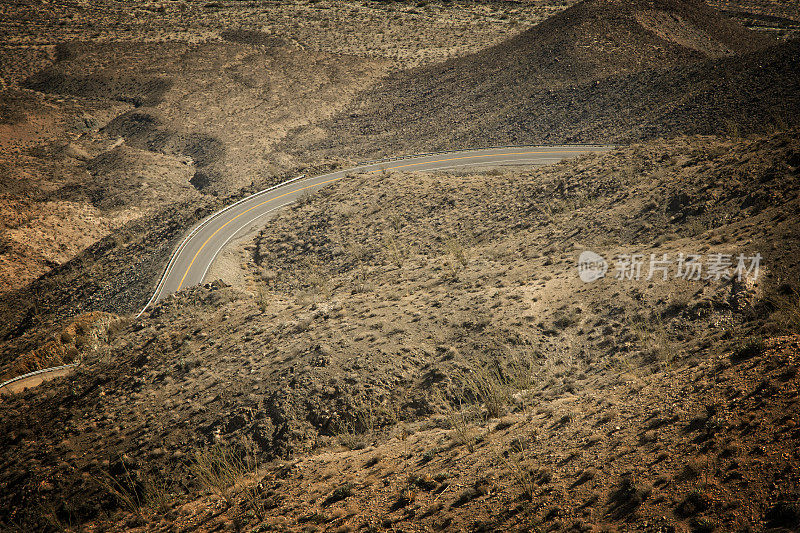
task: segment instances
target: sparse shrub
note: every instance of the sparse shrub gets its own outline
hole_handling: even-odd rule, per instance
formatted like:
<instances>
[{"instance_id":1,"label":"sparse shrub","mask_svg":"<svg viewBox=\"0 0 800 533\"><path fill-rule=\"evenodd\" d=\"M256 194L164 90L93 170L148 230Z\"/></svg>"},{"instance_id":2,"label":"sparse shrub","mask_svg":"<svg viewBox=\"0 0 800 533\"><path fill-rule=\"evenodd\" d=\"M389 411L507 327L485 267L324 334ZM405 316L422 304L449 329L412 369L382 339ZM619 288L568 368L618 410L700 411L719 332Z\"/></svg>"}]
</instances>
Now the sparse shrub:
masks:
<instances>
[{"instance_id":1,"label":"sparse shrub","mask_svg":"<svg viewBox=\"0 0 800 533\"><path fill-rule=\"evenodd\" d=\"M489 418L499 418L505 414L513 393L513 385L511 381L500 369L495 363L490 365L474 365L469 372L463 375L468 387L478 399L482 401L486 409Z\"/></svg>"},{"instance_id":2,"label":"sparse shrub","mask_svg":"<svg viewBox=\"0 0 800 533\"><path fill-rule=\"evenodd\" d=\"M669 366L673 363L675 355L675 349L670 339L670 336L666 326L660 318L649 320L640 317L630 320L630 327L638 339L641 349L653 360L660 361Z\"/></svg>"},{"instance_id":3,"label":"sparse shrub","mask_svg":"<svg viewBox=\"0 0 800 533\"><path fill-rule=\"evenodd\" d=\"M800 528L800 504L783 501L779 501L772 505L765 513L765 520L770 528L777 528L796 529Z\"/></svg>"},{"instance_id":4,"label":"sparse shrub","mask_svg":"<svg viewBox=\"0 0 800 533\"><path fill-rule=\"evenodd\" d=\"M506 417L499 421L495 427L495 431L501 431L509 428L515 426L515 422L512 418Z\"/></svg>"},{"instance_id":5,"label":"sparse shrub","mask_svg":"<svg viewBox=\"0 0 800 533\"><path fill-rule=\"evenodd\" d=\"M243 488L242 495L245 509L253 513L259 520L263 520L267 517L268 509L275 504L271 504L269 499L265 499L265 492L260 482L254 485L248 485Z\"/></svg>"},{"instance_id":6,"label":"sparse shrub","mask_svg":"<svg viewBox=\"0 0 800 533\"><path fill-rule=\"evenodd\" d=\"M537 369L540 365L539 361L545 357L537 350L523 346L506 357L510 361L508 370L511 381L516 388L522 391L534 388L539 378L537 374Z\"/></svg>"},{"instance_id":7,"label":"sparse shrub","mask_svg":"<svg viewBox=\"0 0 800 533\"><path fill-rule=\"evenodd\" d=\"M692 458L685 464L683 468L679 477L684 480L695 480L699 478L704 470L705 466L704 462L698 458Z\"/></svg>"},{"instance_id":8,"label":"sparse shrub","mask_svg":"<svg viewBox=\"0 0 800 533\"><path fill-rule=\"evenodd\" d=\"M302 516L297 519L299 523L304 523L323 524L328 523L329 519L325 514L315 511Z\"/></svg>"},{"instance_id":9,"label":"sparse shrub","mask_svg":"<svg viewBox=\"0 0 800 533\"><path fill-rule=\"evenodd\" d=\"M580 474L572 486L578 486L587 482L595 478L597 474L597 470L592 467L588 467Z\"/></svg>"},{"instance_id":10,"label":"sparse shrub","mask_svg":"<svg viewBox=\"0 0 800 533\"><path fill-rule=\"evenodd\" d=\"M446 413L447 419L453 432L453 439L457 444L466 445L470 453L474 452L476 441L476 435L471 421L471 417L469 411L465 410L459 398L458 409L451 405Z\"/></svg>"},{"instance_id":11,"label":"sparse shrub","mask_svg":"<svg viewBox=\"0 0 800 533\"><path fill-rule=\"evenodd\" d=\"M640 443L644 444L656 442L658 437L654 430L647 430L640 435Z\"/></svg>"},{"instance_id":12,"label":"sparse shrub","mask_svg":"<svg viewBox=\"0 0 800 533\"><path fill-rule=\"evenodd\" d=\"M267 297L266 292L263 287L259 286L257 294L257 304L259 309L262 313L266 313L268 309L269 305L269 301Z\"/></svg>"},{"instance_id":13,"label":"sparse shrub","mask_svg":"<svg viewBox=\"0 0 800 533\"><path fill-rule=\"evenodd\" d=\"M327 497L323 503L324 506L328 506L332 504L343 500L353 495L353 484L348 482L340 486L333 490L331 494Z\"/></svg>"},{"instance_id":14,"label":"sparse shrub","mask_svg":"<svg viewBox=\"0 0 800 533\"><path fill-rule=\"evenodd\" d=\"M310 192L306 191L298 196L294 204L298 207L302 207L307 205L311 203L313 196Z\"/></svg>"},{"instance_id":15,"label":"sparse shrub","mask_svg":"<svg viewBox=\"0 0 800 533\"><path fill-rule=\"evenodd\" d=\"M143 517L150 511L157 513L165 513L173 497L168 489L168 479L160 474L142 474L131 470L125 460L120 459L117 464L117 476L103 470L99 476L93 476L94 480L124 508L130 512Z\"/></svg>"},{"instance_id":16,"label":"sparse shrub","mask_svg":"<svg viewBox=\"0 0 800 533\"><path fill-rule=\"evenodd\" d=\"M771 320L777 327L779 331L787 333L800 333L800 290L788 283L783 283L775 289L771 295L765 301L772 310Z\"/></svg>"},{"instance_id":17,"label":"sparse shrub","mask_svg":"<svg viewBox=\"0 0 800 533\"><path fill-rule=\"evenodd\" d=\"M432 491L437 487L438 483L428 474L422 475L410 475L408 483L421 489L427 491Z\"/></svg>"},{"instance_id":18,"label":"sparse shrub","mask_svg":"<svg viewBox=\"0 0 800 533\"><path fill-rule=\"evenodd\" d=\"M569 424L573 421L574 417L573 413L570 412L563 415L555 424L557 426L565 426Z\"/></svg>"},{"instance_id":19,"label":"sparse shrub","mask_svg":"<svg viewBox=\"0 0 800 533\"><path fill-rule=\"evenodd\" d=\"M509 452L495 454L506 470L511 473L515 483L521 490L521 497L529 501L533 499L536 487L538 482L541 477L541 472L534 471L528 454L522 441L516 439L511 443Z\"/></svg>"},{"instance_id":20,"label":"sparse shrub","mask_svg":"<svg viewBox=\"0 0 800 533\"><path fill-rule=\"evenodd\" d=\"M463 505L477 498L481 495L479 491L474 487L468 487L467 489L463 490L452 504L453 507L458 507Z\"/></svg>"},{"instance_id":21,"label":"sparse shrub","mask_svg":"<svg viewBox=\"0 0 800 533\"><path fill-rule=\"evenodd\" d=\"M629 515L639 508L643 501L649 497L650 490L638 486L630 475L622 475L616 487L609 495L609 514L616 519L621 519Z\"/></svg>"},{"instance_id":22,"label":"sparse shrub","mask_svg":"<svg viewBox=\"0 0 800 533\"><path fill-rule=\"evenodd\" d=\"M396 510L405 507L414 501L416 497L416 495L412 488L408 487L404 487L400 492L395 502L392 506L392 510Z\"/></svg>"},{"instance_id":23,"label":"sparse shrub","mask_svg":"<svg viewBox=\"0 0 800 533\"><path fill-rule=\"evenodd\" d=\"M194 477L202 487L213 492L223 499L229 506L233 504L234 488L235 484L249 471L248 465L242 455L228 445L218 443L211 447L196 451L189 469Z\"/></svg>"},{"instance_id":24,"label":"sparse shrub","mask_svg":"<svg viewBox=\"0 0 800 533\"><path fill-rule=\"evenodd\" d=\"M717 529L717 525L713 519L706 517L696 517L690 521L690 525L692 533L713 533Z\"/></svg>"},{"instance_id":25,"label":"sparse shrub","mask_svg":"<svg viewBox=\"0 0 800 533\"><path fill-rule=\"evenodd\" d=\"M545 467L537 470L535 474L535 478L536 484L541 486L551 483L553 474L551 468Z\"/></svg>"},{"instance_id":26,"label":"sparse shrub","mask_svg":"<svg viewBox=\"0 0 800 533\"><path fill-rule=\"evenodd\" d=\"M366 468L370 468L376 465L382 460L382 456L380 455L376 455L372 457L364 464L365 469Z\"/></svg>"},{"instance_id":27,"label":"sparse shrub","mask_svg":"<svg viewBox=\"0 0 800 533\"><path fill-rule=\"evenodd\" d=\"M581 507L585 508L589 508L594 506L600 499L600 494L593 492L582 505Z\"/></svg>"},{"instance_id":28,"label":"sparse shrub","mask_svg":"<svg viewBox=\"0 0 800 533\"><path fill-rule=\"evenodd\" d=\"M446 248L448 252L457 262L463 269L467 266L469 261L466 248L458 239L452 238L446 241Z\"/></svg>"},{"instance_id":29,"label":"sparse shrub","mask_svg":"<svg viewBox=\"0 0 800 533\"><path fill-rule=\"evenodd\" d=\"M46 523L54 530L60 532L74 531L77 528L71 512L63 512L72 510L67 503L63 503L58 507L52 502L46 502L39 505L40 514ZM9 531L19 532L26 531L21 528L9 528Z\"/></svg>"},{"instance_id":30,"label":"sparse shrub","mask_svg":"<svg viewBox=\"0 0 800 533\"><path fill-rule=\"evenodd\" d=\"M401 244L394 236L387 236L384 241L384 248L392 263L394 263L398 268L402 267L408 255L408 251L406 247Z\"/></svg>"},{"instance_id":31,"label":"sparse shrub","mask_svg":"<svg viewBox=\"0 0 800 533\"><path fill-rule=\"evenodd\" d=\"M570 326L574 325L577 321L577 317L574 313L569 313L557 312L556 317L553 322L554 326L559 329L565 329Z\"/></svg>"},{"instance_id":32,"label":"sparse shrub","mask_svg":"<svg viewBox=\"0 0 800 533\"><path fill-rule=\"evenodd\" d=\"M363 449L368 445L370 440L374 437L379 425L379 414L372 402L368 402L362 405L358 405L351 408L352 416L346 419L340 420L336 426L337 438L340 444L351 450Z\"/></svg>"},{"instance_id":33,"label":"sparse shrub","mask_svg":"<svg viewBox=\"0 0 800 533\"><path fill-rule=\"evenodd\" d=\"M709 495L703 492L697 490L693 490L687 494L681 502L677 505L676 511L678 515L684 518L703 512L711 506L711 499Z\"/></svg>"},{"instance_id":34,"label":"sparse shrub","mask_svg":"<svg viewBox=\"0 0 800 533\"><path fill-rule=\"evenodd\" d=\"M762 354L765 349L765 344L763 338L759 337L749 337L735 348L731 358L736 361L743 361Z\"/></svg>"},{"instance_id":35,"label":"sparse shrub","mask_svg":"<svg viewBox=\"0 0 800 533\"><path fill-rule=\"evenodd\" d=\"M391 226L396 233L402 230L405 225L405 221L402 215L398 213L393 213L387 217L388 220Z\"/></svg>"},{"instance_id":36,"label":"sparse shrub","mask_svg":"<svg viewBox=\"0 0 800 533\"><path fill-rule=\"evenodd\" d=\"M367 447L367 442L364 435L357 433L350 429L340 430L341 432L337 435L337 439L341 445L351 450L361 450Z\"/></svg>"}]
</instances>

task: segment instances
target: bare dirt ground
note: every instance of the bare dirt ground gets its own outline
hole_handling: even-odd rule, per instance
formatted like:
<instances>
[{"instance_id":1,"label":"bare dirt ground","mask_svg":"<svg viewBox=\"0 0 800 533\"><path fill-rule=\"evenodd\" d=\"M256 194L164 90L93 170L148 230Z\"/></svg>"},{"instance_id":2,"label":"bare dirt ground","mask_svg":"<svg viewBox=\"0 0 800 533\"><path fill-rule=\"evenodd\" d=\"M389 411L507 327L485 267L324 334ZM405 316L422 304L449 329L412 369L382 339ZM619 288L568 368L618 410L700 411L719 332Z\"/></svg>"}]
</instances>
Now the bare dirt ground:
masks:
<instances>
[{"instance_id":1,"label":"bare dirt ground","mask_svg":"<svg viewBox=\"0 0 800 533\"><path fill-rule=\"evenodd\" d=\"M354 528L553 529L619 527L754 529L796 521L796 404L798 228L792 213L799 201L797 132L747 140L695 137L642 144L541 169L515 173L391 174L378 180L356 175L280 214L253 246L248 290L215 285L193 289L162 302L145 318L114 330L106 344L89 353L75 379L9 400L4 406L3 509L6 523L92 523L115 531L236 528L293 530ZM610 258L627 250L650 254L761 252L764 261L757 286L712 280L607 280L587 285L577 277L576 257L587 248ZM265 466L255 472L224 461L236 481L202 484L197 465L223 451ZM139 503L113 511L132 492L141 491Z\"/></svg>"},{"instance_id":2,"label":"bare dirt ground","mask_svg":"<svg viewBox=\"0 0 800 533\"><path fill-rule=\"evenodd\" d=\"M0 369L4 378L60 362L83 360L75 373L0 403L0 528L12 531L310 531L318 530L791 531L800 529L797 414L800 290L798 96L796 14L786 2L716 2L735 22L724 19L698 2L544 2L20 2L0 4L0 213L0 269L5 304L0 309ZM192 224L234 199L301 172L317 173L374 156L491 144L579 141L631 143L617 150L540 169L354 176L297 203L220 263L236 286L219 282L181 292L135 320L175 243ZM587 249L611 259L622 254L762 254L758 283L723 280L618 280L612 274L590 285L579 280L576 259Z\"/></svg>"},{"instance_id":3,"label":"bare dirt ground","mask_svg":"<svg viewBox=\"0 0 800 533\"><path fill-rule=\"evenodd\" d=\"M470 142L488 146L569 142L613 144L690 134L732 134L763 133L795 126L800 112L798 64L800 40L780 41L772 35L750 31L697 2L663 2L597 1L578 4L496 46L440 64L392 74L354 100L341 114L312 128L301 128L281 144L286 151L324 156L349 154L353 157L380 158L392 149L407 153L429 150L451 150Z\"/></svg>"},{"instance_id":4,"label":"bare dirt ground","mask_svg":"<svg viewBox=\"0 0 800 533\"><path fill-rule=\"evenodd\" d=\"M796 38L800 33L800 5L795 1L769 0L710 0L709 5L749 28L768 33L774 34L781 38Z\"/></svg>"},{"instance_id":5,"label":"bare dirt ground","mask_svg":"<svg viewBox=\"0 0 800 533\"><path fill-rule=\"evenodd\" d=\"M175 2L126 4L117 2L14 2L0 6L2 99L0 133L4 215L0 280L3 291L18 289L134 219L180 201L196 199L199 193L228 195L252 183L268 183L287 168L316 162L273 153L272 146L291 130L328 117L390 70L436 62L481 48L529 26L566 6L559 4L476 4L463 9L434 2L423 6L374 2L315 2L247 4L240 2ZM115 146L120 138L127 144L122 148Z\"/></svg>"}]
</instances>

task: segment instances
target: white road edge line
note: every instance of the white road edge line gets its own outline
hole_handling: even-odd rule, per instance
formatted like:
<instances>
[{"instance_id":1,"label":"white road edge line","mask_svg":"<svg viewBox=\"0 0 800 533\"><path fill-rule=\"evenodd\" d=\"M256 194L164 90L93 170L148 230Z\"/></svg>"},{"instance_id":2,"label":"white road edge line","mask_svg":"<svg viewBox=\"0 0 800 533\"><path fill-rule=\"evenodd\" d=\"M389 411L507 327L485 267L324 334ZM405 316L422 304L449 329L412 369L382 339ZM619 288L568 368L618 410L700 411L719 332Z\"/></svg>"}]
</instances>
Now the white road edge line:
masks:
<instances>
[{"instance_id":1,"label":"white road edge line","mask_svg":"<svg viewBox=\"0 0 800 533\"><path fill-rule=\"evenodd\" d=\"M307 177L304 173L296 177L252 194L209 215L194 226L181 242L171 255L167 265L151 297L135 318L139 318L158 297L163 289L163 286L179 255L190 239L209 223L220 215L237 206L258 196ZM441 154L445 154L526 148L547 147L580 148L603 148L614 149L615 145L586 144L588 145L517 145L483 148L469 148L456 150L422 153L364 162L354 167L335 171L319 176L309 178L309 180L318 179L334 175L338 173L350 173L376 166L381 171L380 165L393 162L417 158L429 157ZM17 381L41 374L78 366L80 362L37 370L0 383L0 389ZM288 202L255 217L231 235L215 253L204 272L203 279L219 253L239 231L259 218L290 203ZM561 160L565 158L546 158L502 160L484 164L477 163L427 169L432 171L471 166L488 166L499 163L518 161L534 161L543 159L552 160ZM593 153L592 149L585 153Z\"/></svg>"},{"instance_id":2,"label":"white road edge line","mask_svg":"<svg viewBox=\"0 0 800 533\"><path fill-rule=\"evenodd\" d=\"M296 177L255 193L244 198L209 215L200 222L190 231L173 252L167 265L151 297L135 318L139 318L146 310L158 297L163 289L163 285L172 269L180 253L190 239L204 227L218 216L239 205L263 194L305 178L307 174L302 174Z\"/></svg>"},{"instance_id":3,"label":"white road edge line","mask_svg":"<svg viewBox=\"0 0 800 533\"><path fill-rule=\"evenodd\" d=\"M71 363L54 367L47 368L34 371L10 379L0 383L0 389L1 389L8 385L21 380L41 374L49 372L53 372L69 368L78 366L80 362L74 362L76 363Z\"/></svg>"},{"instance_id":4,"label":"white road edge line","mask_svg":"<svg viewBox=\"0 0 800 533\"><path fill-rule=\"evenodd\" d=\"M282 204L256 216L240 227L227 238L215 252L209 262L200 279L202 283L206 276L211 266L212 266L218 255L227 245L241 230L250 225L260 218L286 206L291 204L293 202L289 202Z\"/></svg>"},{"instance_id":5,"label":"white road edge line","mask_svg":"<svg viewBox=\"0 0 800 533\"><path fill-rule=\"evenodd\" d=\"M565 158L552 157L550 158L536 158L514 159L499 160L488 162L481 162L461 164L429 168L424 171L446 170L451 169L472 167L481 166L492 166L500 163L515 162L548 161L560 161Z\"/></svg>"}]
</instances>

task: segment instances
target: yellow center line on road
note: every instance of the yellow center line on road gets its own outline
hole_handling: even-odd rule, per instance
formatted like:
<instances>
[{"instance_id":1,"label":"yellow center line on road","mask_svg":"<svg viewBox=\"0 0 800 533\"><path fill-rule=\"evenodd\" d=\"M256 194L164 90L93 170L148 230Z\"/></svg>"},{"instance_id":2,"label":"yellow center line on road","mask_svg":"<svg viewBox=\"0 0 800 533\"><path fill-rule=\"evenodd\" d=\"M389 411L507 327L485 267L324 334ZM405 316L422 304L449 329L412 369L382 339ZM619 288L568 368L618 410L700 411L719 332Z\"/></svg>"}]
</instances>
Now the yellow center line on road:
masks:
<instances>
[{"instance_id":1,"label":"yellow center line on road","mask_svg":"<svg viewBox=\"0 0 800 533\"><path fill-rule=\"evenodd\" d=\"M459 160L491 157L495 157L500 155L505 156L519 155L540 154L574 153L582 153L587 151L585 150L560 150L558 151L538 151L518 152L478 155L466 156L414 163L379 169L370 171L372 173L384 172L384 171L420 165Z\"/></svg>"},{"instance_id":2,"label":"yellow center line on road","mask_svg":"<svg viewBox=\"0 0 800 533\"><path fill-rule=\"evenodd\" d=\"M234 217L221 226L208 237L195 254L192 260L186 270L176 290L176 292L180 290L189 272L198 256L211 239L220 231L233 221L255 209L265 204L303 190L337 181L342 179L346 176L341 176L343 177L336 178L304 187L296 189L276 197L271 198L252 207Z\"/></svg>"},{"instance_id":3,"label":"yellow center line on road","mask_svg":"<svg viewBox=\"0 0 800 533\"><path fill-rule=\"evenodd\" d=\"M201 252L209 242L213 238L226 226L240 217L265 204L292 194L311 188L341 180L346 176L336 178L300 188L299 188L276 197L271 198L252 207L234 217L221 226L208 237L195 254L182 277L178 286L176 292L180 290L189 272L197 258ZM458 160L491 157L501 155L505 156L518 155L570 153L586 152L586 150L561 150L557 151L534 151L496 154L489 154L468 156L413 163L375 170L368 172L376 173L400 168Z\"/></svg>"}]
</instances>

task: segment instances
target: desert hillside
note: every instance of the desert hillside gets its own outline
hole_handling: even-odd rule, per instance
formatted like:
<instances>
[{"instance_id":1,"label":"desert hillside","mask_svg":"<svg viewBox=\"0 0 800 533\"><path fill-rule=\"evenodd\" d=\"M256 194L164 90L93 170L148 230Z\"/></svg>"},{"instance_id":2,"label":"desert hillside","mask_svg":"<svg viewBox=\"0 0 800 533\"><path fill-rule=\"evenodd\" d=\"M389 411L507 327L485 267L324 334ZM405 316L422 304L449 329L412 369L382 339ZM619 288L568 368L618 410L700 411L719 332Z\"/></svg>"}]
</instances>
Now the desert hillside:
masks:
<instances>
[{"instance_id":1,"label":"desert hillside","mask_svg":"<svg viewBox=\"0 0 800 533\"><path fill-rule=\"evenodd\" d=\"M391 174L378 179L356 175L281 214L251 247L251 285L233 289L217 283L189 290L159 304L147 317L117 326L72 380L20 396L4 404L3 508L15 511L2 520L94 520L117 529L204 526L228 521L254 527L266 516L299 531L310 521L324 527L401 527L408 520L457 528L560 526L603 527L633 522L761 526L773 519L775 501L792 501L797 458L796 401L798 227L790 212L797 208L800 159L796 132L745 141L690 137L642 144L533 171L473 174ZM590 285L579 280L575 262L584 249L612 258L627 253L762 254L761 272L755 284L710 279L618 280L612 276ZM237 480L223 511L215 497L198 499L197 450L223 454L219 445L265 467ZM119 525L120 516L102 518L119 490L159 490L167 510ZM380 521L360 511L380 508Z\"/></svg>"},{"instance_id":2,"label":"desert hillside","mask_svg":"<svg viewBox=\"0 0 800 533\"><path fill-rule=\"evenodd\" d=\"M772 0L568 0L392 1L22 0L0 7L0 381L54 365L77 363L54 380L0 396L0 532L347 531L800 532L800 220L800 15L789 3ZM198 221L245 196L303 173L314 178L371 159L486 146L603 143L604 151L545 166L510 165L435 172L355 171L313 194L305 194L227 245L223 255L236 274L171 294L141 314L177 245Z\"/></svg>"},{"instance_id":3,"label":"desert hillside","mask_svg":"<svg viewBox=\"0 0 800 533\"><path fill-rule=\"evenodd\" d=\"M399 146L405 153L453 149L470 142L486 146L571 142L594 143L628 143L646 139L687 134L762 133L791 126L800 114L797 41L780 42L768 35L748 30L699 2L611 2L598 0L579 3L508 41L479 52L438 65L397 73L360 95L344 111L322 127L301 128L285 144L286 148L321 154L353 154L357 157L376 158Z\"/></svg>"},{"instance_id":4,"label":"desert hillside","mask_svg":"<svg viewBox=\"0 0 800 533\"><path fill-rule=\"evenodd\" d=\"M439 62L499 42L565 8L567 3L481 3L464 7L438 3L426 5L377 2L89 2L28 0L0 5L0 202L3 214L0 229L0 292L22 288L111 234L127 231L124 226L188 201L201 204L209 196L229 197L253 183L262 187L276 182L285 172L325 162L274 151L274 146L292 130L327 118L390 71Z\"/></svg>"}]
</instances>

